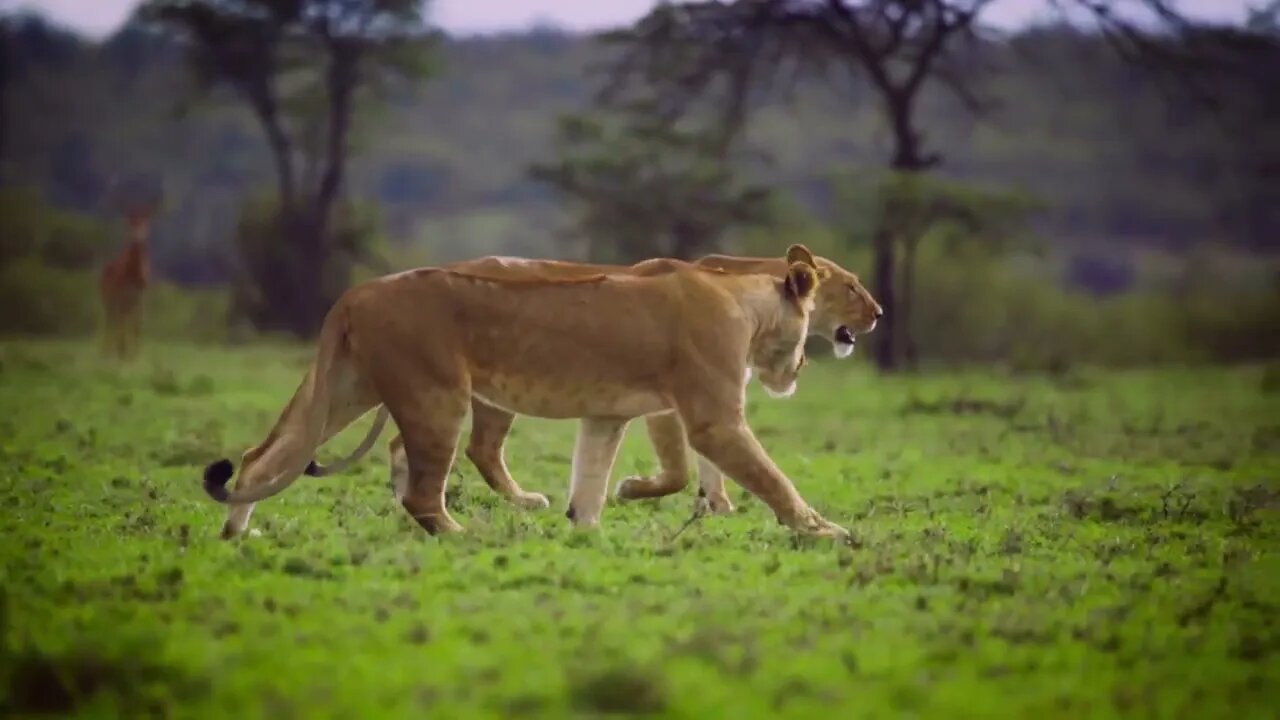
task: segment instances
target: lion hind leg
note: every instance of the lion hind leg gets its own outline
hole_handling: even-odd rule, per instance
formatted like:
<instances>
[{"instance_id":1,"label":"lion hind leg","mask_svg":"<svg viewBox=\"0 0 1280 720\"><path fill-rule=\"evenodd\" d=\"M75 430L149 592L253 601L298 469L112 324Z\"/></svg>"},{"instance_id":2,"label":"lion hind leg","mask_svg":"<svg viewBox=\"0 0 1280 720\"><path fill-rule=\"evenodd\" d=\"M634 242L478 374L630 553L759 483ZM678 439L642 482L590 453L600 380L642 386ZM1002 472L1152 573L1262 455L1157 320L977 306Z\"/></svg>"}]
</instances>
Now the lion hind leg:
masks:
<instances>
[{"instance_id":1,"label":"lion hind leg","mask_svg":"<svg viewBox=\"0 0 1280 720\"><path fill-rule=\"evenodd\" d=\"M463 527L453 519L446 508L445 493L449 472L452 466L469 399L469 392L448 389L437 390L398 398L388 407L401 432L399 439L403 445L405 468L404 479L395 490L403 509L425 530L432 535L461 531ZM392 442L392 467L393 485L396 481L395 438Z\"/></svg>"},{"instance_id":2,"label":"lion hind leg","mask_svg":"<svg viewBox=\"0 0 1280 720\"><path fill-rule=\"evenodd\" d=\"M407 493L409 485L409 469L407 455L405 450L402 436L397 434L388 442L390 486L396 501L401 502Z\"/></svg>"},{"instance_id":3,"label":"lion hind leg","mask_svg":"<svg viewBox=\"0 0 1280 720\"><path fill-rule=\"evenodd\" d=\"M539 493L526 491L513 479L505 463L503 445L514 420L514 413L486 404L473 396L471 404L472 412L472 427L465 453L490 488L516 506L528 509L543 509L549 507L549 501L546 496Z\"/></svg>"}]
</instances>

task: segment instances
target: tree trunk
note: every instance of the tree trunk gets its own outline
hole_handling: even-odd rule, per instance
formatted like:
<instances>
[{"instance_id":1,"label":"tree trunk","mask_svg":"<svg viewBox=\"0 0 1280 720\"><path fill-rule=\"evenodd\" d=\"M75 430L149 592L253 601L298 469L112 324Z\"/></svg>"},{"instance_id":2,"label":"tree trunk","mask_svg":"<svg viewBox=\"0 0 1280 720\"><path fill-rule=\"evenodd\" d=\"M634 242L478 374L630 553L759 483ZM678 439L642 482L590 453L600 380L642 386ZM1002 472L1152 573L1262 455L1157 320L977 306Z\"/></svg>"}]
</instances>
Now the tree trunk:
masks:
<instances>
[{"instance_id":1,"label":"tree trunk","mask_svg":"<svg viewBox=\"0 0 1280 720\"><path fill-rule=\"evenodd\" d=\"M895 329L898 323L898 315L895 303L895 255L893 241L892 221L888 216L887 207L881 213L873 240L873 272L874 294L880 305L885 308L886 315L881 321L877 332L875 358L878 368L886 371L894 369L897 361Z\"/></svg>"},{"instance_id":2,"label":"tree trunk","mask_svg":"<svg viewBox=\"0 0 1280 720\"><path fill-rule=\"evenodd\" d=\"M913 371L917 368L917 352L913 330L914 288L915 263L919 237L915 232L914 226L902 238L904 243L901 270L901 290L899 303L901 320L900 328L904 361L906 370Z\"/></svg>"},{"instance_id":3,"label":"tree trunk","mask_svg":"<svg viewBox=\"0 0 1280 720\"><path fill-rule=\"evenodd\" d=\"M264 132L276 167L278 192L283 215L291 213L296 205L296 186L291 144L282 126L275 100L270 88L263 86L245 92Z\"/></svg>"},{"instance_id":4,"label":"tree trunk","mask_svg":"<svg viewBox=\"0 0 1280 720\"><path fill-rule=\"evenodd\" d=\"M303 337L310 337L318 331L342 283L336 279L330 266L332 249L330 241L332 219L344 180L358 59L358 49L336 39L330 46L330 60L326 77L328 105L326 128L324 169L318 187L307 198L308 205L294 223L294 244L296 256L295 312L290 320L290 332Z\"/></svg>"},{"instance_id":5,"label":"tree trunk","mask_svg":"<svg viewBox=\"0 0 1280 720\"><path fill-rule=\"evenodd\" d=\"M278 189L281 207L287 212L291 212L296 204L296 190L291 152L289 141L276 120L266 126L268 140L277 168Z\"/></svg>"},{"instance_id":6,"label":"tree trunk","mask_svg":"<svg viewBox=\"0 0 1280 720\"><path fill-rule=\"evenodd\" d=\"M896 255L895 238L909 219L898 216L900 209L894 201L897 191L896 187L890 187L888 206L882 209L873 242L873 280L876 299L885 309L885 317L882 321L882 328L877 330L876 364L884 372L900 368L899 342L904 332L908 333L911 322L909 304L900 300L895 288ZM912 120L915 90L886 95L884 108L893 131L894 147L891 169L895 174L923 172L941 161L937 154L922 155L921 136L913 129ZM909 276L914 269L905 267L904 275ZM910 258L904 258L904 262L915 262L913 253ZM897 177L889 182L896 183Z\"/></svg>"},{"instance_id":7,"label":"tree trunk","mask_svg":"<svg viewBox=\"0 0 1280 720\"><path fill-rule=\"evenodd\" d=\"M343 182L348 151L347 142L350 129L353 95L357 80L356 71L359 58L359 48L335 39L330 47L330 61L327 74L328 110L325 169L315 197L315 212L317 240L323 243L326 236L333 206Z\"/></svg>"},{"instance_id":8,"label":"tree trunk","mask_svg":"<svg viewBox=\"0 0 1280 720\"><path fill-rule=\"evenodd\" d=\"M308 337L319 325L309 320L309 300L319 283L308 264L309 248L312 243L310 214L299 194L292 143L283 126L273 92L269 87L261 86L245 93L266 137L276 170L277 190L279 197L278 224L279 240L283 254L251 271L256 277L252 281L264 297L254 303L252 318L255 325L264 329L283 331L302 337Z\"/></svg>"}]
</instances>

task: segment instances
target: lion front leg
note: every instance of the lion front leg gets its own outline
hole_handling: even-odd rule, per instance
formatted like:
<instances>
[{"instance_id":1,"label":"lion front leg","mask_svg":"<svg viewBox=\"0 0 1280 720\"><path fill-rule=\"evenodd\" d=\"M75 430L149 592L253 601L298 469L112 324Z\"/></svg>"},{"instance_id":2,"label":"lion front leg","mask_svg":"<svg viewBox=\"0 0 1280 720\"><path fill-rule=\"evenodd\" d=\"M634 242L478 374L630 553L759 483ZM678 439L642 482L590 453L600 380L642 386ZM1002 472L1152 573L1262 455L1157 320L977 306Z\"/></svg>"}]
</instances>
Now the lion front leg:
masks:
<instances>
[{"instance_id":1,"label":"lion front leg","mask_svg":"<svg viewBox=\"0 0 1280 720\"><path fill-rule=\"evenodd\" d=\"M572 468L570 499L566 517L578 527L589 527L597 524L607 496L608 480L627 421L614 419L585 418L580 421L579 433L575 444Z\"/></svg>"},{"instance_id":2,"label":"lion front leg","mask_svg":"<svg viewBox=\"0 0 1280 720\"><path fill-rule=\"evenodd\" d=\"M689 438L695 450L731 478L769 506L780 523L802 533L833 537L848 537L848 531L828 521L806 503L789 480L769 458L740 416L717 421L688 422L690 429Z\"/></svg>"}]
</instances>

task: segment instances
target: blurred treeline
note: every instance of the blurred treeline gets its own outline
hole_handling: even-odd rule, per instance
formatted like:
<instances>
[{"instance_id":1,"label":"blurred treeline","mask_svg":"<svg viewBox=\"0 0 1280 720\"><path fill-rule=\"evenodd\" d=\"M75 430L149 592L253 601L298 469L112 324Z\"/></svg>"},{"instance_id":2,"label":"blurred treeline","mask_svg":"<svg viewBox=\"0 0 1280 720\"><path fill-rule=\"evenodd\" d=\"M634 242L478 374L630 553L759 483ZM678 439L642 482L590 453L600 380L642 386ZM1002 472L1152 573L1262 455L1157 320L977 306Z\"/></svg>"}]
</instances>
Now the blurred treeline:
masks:
<instances>
[{"instance_id":1,"label":"blurred treeline","mask_svg":"<svg viewBox=\"0 0 1280 720\"><path fill-rule=\"evenodd\" d=\"M980 118L942 90L926 89L917 123L947 159L936 171L938 192L1011 199L1019 219L1000 231L943 223L928 229L915 248L911 322L912 351L924 362L1006 361L1021 367L1255 359L1280 353L1280 181L1259 165L1258 147L1279 147L1280 123L1257 128L1275 137L1242 137L1211 110L1158 84L1107 49L1105 39L1057 25L983 42L974 89L998 102ZM91 274L123 241L123 223L102 200L113 176L143 168L164 177L166 205L155 226L151 257L163 287L147 301L154 317L147 334L221 338L239 324L226 290L255 248L271 244L262 198L272 187L274 170L260 130L244 107L193 93L180 50L164 35L131 27L97 44L28 17L6 20L0 208L0 333L87 333L95 324L96 301ZM432 57L433 74L357 112L340 222L366 251L359 275L489 254L576 258L584 256L560 197L530 173L530 165L553 159L558 117L586 106L595 82L586 71L607 52L589 39L544 28L499 37L442 40ZM866 276L878 185L891 143L869 88L802 82L768 95L750 121L742 163L747 178L771 188L771 224L729 232L723 251L774 255L796 240Z\"/></svg>"}]
</instances>

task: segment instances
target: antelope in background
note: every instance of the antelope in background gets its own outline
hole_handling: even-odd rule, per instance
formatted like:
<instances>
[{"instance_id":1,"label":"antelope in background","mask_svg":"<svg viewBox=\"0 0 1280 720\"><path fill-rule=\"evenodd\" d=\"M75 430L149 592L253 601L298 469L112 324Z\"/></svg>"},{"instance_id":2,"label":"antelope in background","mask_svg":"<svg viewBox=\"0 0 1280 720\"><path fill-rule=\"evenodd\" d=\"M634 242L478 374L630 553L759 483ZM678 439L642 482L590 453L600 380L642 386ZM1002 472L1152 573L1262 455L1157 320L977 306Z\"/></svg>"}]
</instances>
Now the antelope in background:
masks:
<instances>
[{"instance_id":1,"label":"antelope in background","mask_svg":"<svg viewBox=\"0 0 1280 720\"><path fill-rule=\"evenodd\" d=\"M129 231L128 242L118 256L104 267L100 280L100 293L105 313L104 351L107 355L125 359L134 357L140 348L141 312L142 300L149 278L149 266L147 244L152 208L135 207L126 212Z\"/></svg>"}]
</instances>

